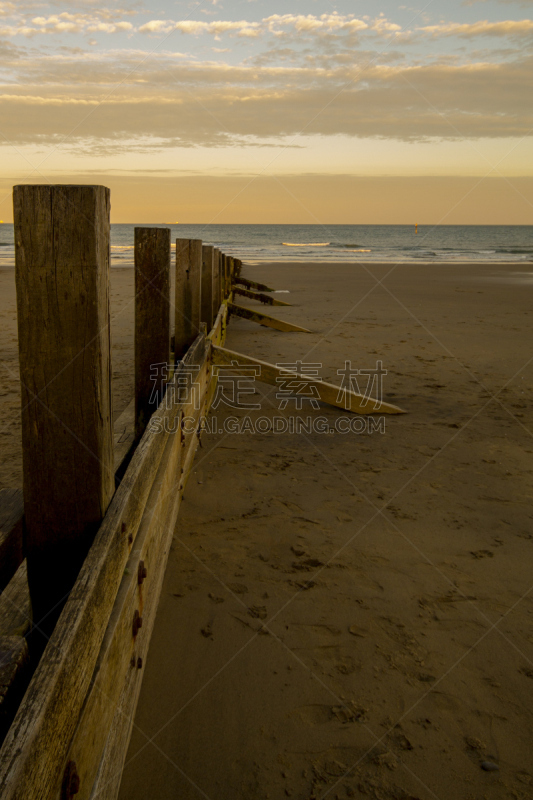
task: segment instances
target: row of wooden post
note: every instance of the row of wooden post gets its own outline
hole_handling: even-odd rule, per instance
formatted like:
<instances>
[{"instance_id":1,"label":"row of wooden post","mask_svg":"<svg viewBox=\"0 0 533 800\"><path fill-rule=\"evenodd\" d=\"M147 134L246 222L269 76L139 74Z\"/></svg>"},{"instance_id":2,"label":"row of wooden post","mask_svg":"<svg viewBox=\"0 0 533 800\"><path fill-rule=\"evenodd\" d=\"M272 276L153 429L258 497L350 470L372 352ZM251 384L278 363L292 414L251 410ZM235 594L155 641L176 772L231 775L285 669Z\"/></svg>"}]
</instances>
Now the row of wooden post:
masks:
<instances>
[{"instance_id":1,"label":"row of wooden post","mask_svg":"<svg viewBox=\"0 0 533 800\"><path fill-rule=\"evenodd\" d=\"M37 650L42 648L48 639L114 493L115 485L113 438L109 280L110 256L110 191L102 186L23 185L14 187L14 216L22 417L25 544ZM171 241L169 228L135 228L135 436L138 441L163 394L167 371L163 366L183 357L205 323L209 332L221 304L231 293L232 273L240 263L198 240L176 239L174 352L171 357L170 302Z\"/></svg>"},{"instance_id":2,"label":"row of wooden post","mask_svg":"<svg viewBox=\"0 0 533 800\"><path fill-rule=\"evenodd\" d=\"M170 230L165 228L137 228L135 230L135 357L136 439L140 438L163 393L166 370L156 371L153 366L167 363L170 346ZM229 297L236 260L210 245L203 245L201 240L178 238L175 245L174 359L179 361L196 338L203 322L209 332L212 327L221 303Z\"/></svg>"}]
</instances>

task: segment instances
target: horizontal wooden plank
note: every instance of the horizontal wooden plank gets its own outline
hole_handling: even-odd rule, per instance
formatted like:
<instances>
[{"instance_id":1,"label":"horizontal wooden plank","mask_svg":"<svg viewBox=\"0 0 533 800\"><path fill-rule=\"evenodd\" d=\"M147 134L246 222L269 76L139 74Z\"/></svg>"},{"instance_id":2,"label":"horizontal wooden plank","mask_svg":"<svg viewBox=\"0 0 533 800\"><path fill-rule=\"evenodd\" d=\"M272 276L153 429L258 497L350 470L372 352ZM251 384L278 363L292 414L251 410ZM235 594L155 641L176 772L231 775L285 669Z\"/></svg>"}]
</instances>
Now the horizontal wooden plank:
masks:
<instances>
[{"instance_id":1,"label":"horizontal wooden plank","mask_svg":"<svg viewBox=\"0 0 533 800\"><path fill-rule=\"evenodd\" d=\"M180 404L170 401L179 388L178 378L186 374L189 365L202 364L205 358L205 336L199 336L178 368L164 400L152 418L163 425L158 433L150 425L138 445L86 559L0 752L0 796L5 800L33 797L52 798L61 781L65 754L70 743L89 687L100 649L121 581L168 438L167 426L171 426L180 409Z\"/></svg>"},{"instance_id":2,"label":"horizontal wooden plank","mask_svg":"<svg viewBox=\"0 0 533 800\"><path fill-rule=\"evenodd\" d=\"M104 638L89 693L66 760L76 762L80 783L79 800L88 800L91 796L98 768L123 689L137 676L139 684L142 674L137 667L138 659L144 660L147 650L160 593L169 545L174 526L173 511L177 494L183 490L182 471L189 450L193 455L199 441L194 432L182 435L178 425L176 432L169 436L164 454L146 506L133 549L130 556ZM194 381L199 387L201 403L205 403L207 379L207 361ZM135 610L142 617L142 626L135 637L131 631ZM194 410L194 399L191 394L191 402L181 410L185 416L199 416L199 410ZM129 730L130 720L120 715L122 722ZM146 578L139 571L141 563L146 571ZM109 790L103 796L110 797Z\"/></svg>"},{"instance_id":3,"label":"horizontal wooden plank","mask_svg":"<svg viewBox=\"0 0 533 800\"><path fill-rule=\"evenodd\" d=\"M92 791L91 800L104 797L108 800L114 800L119 794L123 766L126 756L142 681L143 670L149 655L149 642L154 623L167 560L186 481L192 466L198 443L197 435L193 432L186 434L186 440L181 449L180 471L182 476L169 491L165 490L169 476L161 477L160 492L161 502L150 523L151 530L160 529L162 533L158 547L152 546L147 557L148 573L147 580L152 576L152 593L143 600L143 622L135 646L135 666L127 670L121 693L116 707L96 781ZM194 415L197 420L208 411L204 402ZM139 657L142 663L139 670Z\"/></svg>"},{"instance_id":4,"label":"horizontal wooden plank","mask_svg":"<svg viewBox=\"0 0 533 800\"><path fill-rule=\"evenodd\" d=\"M3 738L15 713L17 705L20 700L26 684L29 667L29 656L27 642L23 636L0 636L0 742Z\"/></svg>"},{"instance_id":5,"label":"horizontal wooden plank","mask_svg":"<svg viewBox=\"0 0 533 800\"><path fill-rule=\"evenodd\" d=\"M305 328L259 313L247 308L232 303L228 303L228 311L232 314L257 323L261 325L285 332L301 332L310 333L311 331Z\"/></svg>"},{"instance_id":6,"label":"horizontal wooden plank","mask_svg":"<svg viewBox=\"0 0 533 800\"><path fill-rule=\"evenodd\" d=\"M208 341L218 345L225 340L228 316L228 303L222 303L219 309L212 328L208 336Z\"/></svg>"},{"instance_id":7,"label":"horizontal wooden plank","mask_svg":"<svg viewBox=\"0 0 533 800\"><path fill-rule=\"evenodd\" d=\"M236 281L237 283L242 285L249 289L265 292L274 292L275 290L264 284L253 281L242 277L238 274Z\"/></svg>"},{"instance_id":8,"label":"horizontal wooden plank","mask_svg":"<svg viewBox=\"0 0 533 800\"><path fill-rule=\"evenodd\" d=\"M275 306L291 306L292 304L279 300L267 294L255 292L241 286L237 285L233 288L234 295L238 295L246 297L253 300L256 300L264 304Z\"/></svg>"},{"instance_id":9,"label":"horizontal wooden plank","mask_svg":"<svg viewBox=\"0 0 533 800\"><path fill-rule=\"evenodd\" d=\"M319 380L278 367L269 363L251 357L213 344L211 357L213 364L224 365L237 374L244 368L259 367L260 372L256 379L274 386L282 387L279 379L283 379L286 388L292 381L299 386L303 383L308 387L313 387L317 390L315 397L328 404L362 415L377 414L404 414L403 410L396 406L367 397Z\"/></svg>"}]
</instances>

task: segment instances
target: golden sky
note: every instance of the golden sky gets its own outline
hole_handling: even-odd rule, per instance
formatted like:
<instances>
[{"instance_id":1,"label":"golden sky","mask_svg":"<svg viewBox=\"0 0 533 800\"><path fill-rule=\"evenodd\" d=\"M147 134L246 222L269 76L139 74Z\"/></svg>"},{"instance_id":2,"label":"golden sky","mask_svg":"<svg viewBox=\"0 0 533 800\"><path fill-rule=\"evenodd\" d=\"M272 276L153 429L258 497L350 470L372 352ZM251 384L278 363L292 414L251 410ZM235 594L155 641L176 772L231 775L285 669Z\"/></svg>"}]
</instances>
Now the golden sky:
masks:
<instances>
[{"instance_id":1,"label":"golden sky","mask_svg":"<svg viewBox=\"0 0 533 800\"><path fill-rule=\"evenodd\" d=\"M2 57L0 100L0 219L11 221L11 186L16 183L103 183L112 189L112 222L184 222L475 223L532 224L533 163L533 41L532 0L451 0L410 7L390 2L278 2L230 3L219 0L192 2L164 0L145 9L136 2L111 3L103 8L93 0L13 3L0 1L0 53Z\"/></svg>"}]
</instances>

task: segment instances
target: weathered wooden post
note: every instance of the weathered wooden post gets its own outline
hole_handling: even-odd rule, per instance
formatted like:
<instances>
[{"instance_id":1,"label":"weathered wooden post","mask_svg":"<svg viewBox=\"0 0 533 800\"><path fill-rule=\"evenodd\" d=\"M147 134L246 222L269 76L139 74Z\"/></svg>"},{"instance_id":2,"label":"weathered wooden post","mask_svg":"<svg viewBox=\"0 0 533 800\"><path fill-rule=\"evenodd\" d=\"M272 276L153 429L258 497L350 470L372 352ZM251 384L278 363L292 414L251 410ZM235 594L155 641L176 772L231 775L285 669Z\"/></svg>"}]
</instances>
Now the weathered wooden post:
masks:
<instances>
[{"instance_id":1,"label":"weathered wooden post","mask_svg":"<svg viewBox=\"0 0 533 800\"><path fill-rule=\"evenodd\" d=\"M176 239L176 246L175 311L175 357L176 361L180 360L199 333L200 327L201 284L202 270L202 240L182 239Z\"/></svg>"},{"instance_id":2,"label":"weathered wooden post","mask_svg":"<svg viewBox=\"0 0 533 800\"><path fill-rule=\"evenodd\" d=\"M229 270L231 258L228 255L225 259L224 268L224 292L223 297L224 301L227 297L229 292Z\"/></svg>"},{"instance_id":3,"label":"weathered wooden post","mask_svg":"<svg viewBox=\"0 0 533 800\"><path fill-rule=\"evenodd\" d=\"M213 294L212 298L213 322L215 321L220 304L220 296L221 274L220 270L221 258L220 250L217 248L214 249L213 276Z\"/></svg>"},{"instance_id":4,"label":"weathered wooden post","mask_svg":"<svg viewBox=\"0 0 533 800\"><path fill-rule=\"evenodd\" d=\"M224 296L225 269L225 262L226 258L224 253L220 252L220 261L219 272L220 276L219 287L219 306Z\"/></svg>"},{"instance_id":5,"label":"weathered wooden post","mask_svg":"<svg viewBox=\"0 0 533 800\"><path fill-rule=\"evenodd\" d=\"M135 227L134 233L135 275L135 436L137 440L142 436L152 414L157 408L163 396L169 366L170 352L170 228L161 228Z\"/></svg>"},{"instance_id":6,"label":"weathered wooden post","mask_svg":"<svg viewBox=\"0 0 533 800\"><path fill-rule=\"evenodd\" d=\"M230 293L231 279L231 265L233 260L231 256L227 256L225 264L225 288L224 299L226 299Z\"/></svg>"},{"instance_id":7,"label":"weathered wooden post","mask_svg":"<svg viewBox=\"0 0 533 800\"><path fill-rule=\"evenodd\" d=\"M38 652L47 642L114 492L109 306L110 190L102 186L22 185L14 187L14 228L22 415L23 485L25 516L25 546L33 614L32 646Z\"/></svg>"},{"instance_id":8,"label":"weathered wooden post","mask_svg":"<svg viewBox=\"0 0 533 800\"><path fill-rule=\"evenodd\" d=\"M213 284L214 246L203 246L202 247L202 270L201 293L201 321L206 324L208 333L211 329L213 324Z\"/></svg>"}]
</instances>

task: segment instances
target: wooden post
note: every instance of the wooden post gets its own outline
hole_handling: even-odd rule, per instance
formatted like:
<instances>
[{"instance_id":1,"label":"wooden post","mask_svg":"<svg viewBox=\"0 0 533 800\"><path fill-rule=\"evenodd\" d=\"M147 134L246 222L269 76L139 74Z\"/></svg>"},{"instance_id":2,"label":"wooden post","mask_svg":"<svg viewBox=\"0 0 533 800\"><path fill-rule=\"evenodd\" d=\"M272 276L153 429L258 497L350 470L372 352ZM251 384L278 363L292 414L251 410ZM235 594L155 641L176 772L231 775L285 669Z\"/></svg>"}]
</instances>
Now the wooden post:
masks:
<instances>
[{"instance_id":1,"label":"wooden post","mask_svg":"<svg viewBox=\"0 0 533 800\"><path fill-rule=\"evenodd\" d=\"M222 293L221 291L222 297L222 301L226 300L227 294L227 281L228 277L229 257L225 255L223 263L223 268Z\"/></svg>"},{"instance_id":2,"label":"wooden post","mask_svg":"<svg viewBox=\"0 0 533 800\"><path fill-rule=\"evenodd\" d=\"M228 262L226 278L226 297L228 297L231 291L233 274L234 266L234 258L230 257Z\"/></svg>"},{"instance_id":3,"label":"wooden post","mask_svg":"<svg viewBox=\"0 0 533 800\"><path fill-rule=\"evenodd\" d=\"M200 322L202 256L202 240L182 239L176 239L175 318L175 358L176 362L180 360L198 335Z\"/></svg>"},{"instance_id":4,"label":"wooden post","mask_svg":"<svg viewBox=\"0 0 533 800\"><path fill-rule=\"evenodd\" d=\"M140 440L152 414L156 410L162 399L168 374L170 352L170 228L160 228L136 227L134 231L135 277L135 438Z\"/></svg>"},{"instance_id":5,"label":"wooden post","mask_svg":"<svg viewBox=\"0 0 533 800\"><path fill-rule=\"evenodd\" d=\"M23 484L25 515L25 545L34 624L32 644L38 652L47 642L114 492L114 477L109 310L109 237L110 191L104 186L22 185L14 187L14 225L22 414Z\"/></svg>"},{"instance_id":6,"label":"wooden post","mask_svg":"<svg viewBox=\"0 0 533 800\"><path fill-rule=\"evenodd\" d=\"M218 291L218 295L217 313L223 298L224 290L224 267L225 257L223 253L219 251L219 270Z\"/></svg>"},{"instance_id":7,"label":"wooden post","mask_svg":"<svg viewBox=\"0 0 533 800\"><path fill-rule=\"evenodd\" d=\"M217 248L214 249L213 276L213 295L212 297L213 323L216 318L220 304L220 292L221 274L220 270L221 258L220 250Z\"/></svg>"},{"instance_id":8,"label":"wooden post","mask_svg":"<svg viewBox=\"0 0 533 800\"><path fill-rule=\"evenodd\" d=\"M213 275L214 253L214 246L204 246L202 248L202 270L201 293L201 321L206 324L208 333L211 329L213 324Z\"/></svg>"},{"instance_id":9,"label":"wooden post","mask_svg":"<svg viewBox=\"0 0 533 800\"><path fill-rule=\"evenodd\" d=\"M224 254L222 257L221 280L221 302L225 300L226 296L227 274L228 267L229 261L229 257Z\"/></svg>"}]
</instances>

